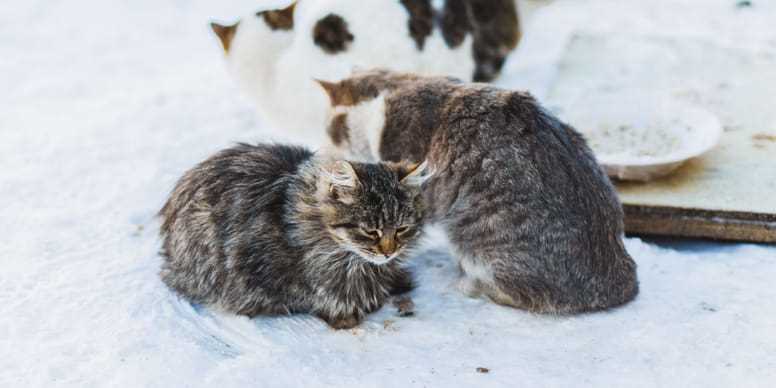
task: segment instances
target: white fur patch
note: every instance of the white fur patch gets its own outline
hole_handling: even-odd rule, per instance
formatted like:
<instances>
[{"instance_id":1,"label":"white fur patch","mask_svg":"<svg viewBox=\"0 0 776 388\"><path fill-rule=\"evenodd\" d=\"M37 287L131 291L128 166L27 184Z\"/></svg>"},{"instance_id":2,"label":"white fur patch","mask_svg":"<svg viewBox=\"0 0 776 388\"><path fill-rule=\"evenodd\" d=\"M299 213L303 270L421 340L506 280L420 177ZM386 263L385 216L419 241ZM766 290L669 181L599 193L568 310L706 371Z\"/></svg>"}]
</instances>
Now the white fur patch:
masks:
<instances>
[{"instance_id":1,"label":"white fur patch","mask_svg":"<svg viewBox=\"0 0 776 388\"><path fill-rule=\"evenodd\" d=\"M493 273L491 267L480 260L468 257L461 257L459 263L465 275L470 278L486 284L493 284Z\"/></svg>"},{"instance_id":2,"label":"white fur patch","mask_svg":"<svg viewBox=\"0 0 776 388\"><path fill-rule=\"evenodd\" d=\"M502 291L495 281L492 267L487 263L479 259L461 255L456 253L461 268L463 272L462 276L458 283L459 290L470 297L477 297L486 296L496 303L506 305L514 306L515 303L511 296Z\"/></svg>"},{"instance_id":3,"label":"white fur patch","mask_svg":"<svg viewBox=\"0 0 776 388\"><path fill-rule=\"evenodd\" d=\"M267 58L279 58L292 42L293 32L281 30L271 30L262 19L254 14L250 14L241 19L238 25L227 56L230 70L238 80L241 88L264 104L271 103L274 83L273 79L276 73L275 62Z\"/></svg>"},{"instance_id":4,"label":"white fur patch","mask_svg":"<svg viewBox=\"0 0 776 388\"><path fill-rule=\"evenodd\" d=\"M380 146L385 126L385 95L381 94L375 98L352 106L338 106L330 111L329 120L341 114L348 115L345 123L348 127L348 145L339 147L328 142L328 153L345 159L362 162L378 162L380 158ZM332 149L337 150L332 153Z\"/></svg>"},{"instance_id":5,"label":"white fur patch","mask_svg":"<svg viewBox=\"0 0 776 388\"><path fill-rule=\"evenodd\" d=\"M463 273L458 281L457 286L460 291L466 295L475 298L482 296L483 294L488 295L492 289L496 289L492 268L486 263L481 260L468 256L460 254L457 250L453 249L453 254L458 260L459 265Z\"/></svg>"},{"instance_id":6,"label":"white fur patch","mask_svg":"<svg viewBox=\"0 0 776 388\"><path fill-rule=\"evenodd\" d=\"M348 115L347 124L350 131L350 135L351 139L357 139L365 144L364 150L368 152L370 160L380 160L380 143L382 142L383 130L385 127L385 95L381 94L375 98L356 105L348 109ZM351 146L356 145L351 142ZM363 147L356 147L360 149Z\"/></svg>"}]
</instances>

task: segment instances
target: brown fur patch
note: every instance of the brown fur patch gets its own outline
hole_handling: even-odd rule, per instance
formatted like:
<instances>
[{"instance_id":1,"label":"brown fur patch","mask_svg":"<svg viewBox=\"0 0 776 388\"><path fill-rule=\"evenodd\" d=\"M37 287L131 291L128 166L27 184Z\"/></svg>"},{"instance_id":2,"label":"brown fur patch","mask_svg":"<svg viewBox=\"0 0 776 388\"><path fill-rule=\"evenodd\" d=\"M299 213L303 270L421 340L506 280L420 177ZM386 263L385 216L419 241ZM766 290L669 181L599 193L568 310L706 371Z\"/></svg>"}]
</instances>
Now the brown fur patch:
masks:
<instances>
[{"instance_id":1,"label":"brown fur patch","mask_svg":"<svg viewBox=\"0 0 776 388\"><path fill-rule=\"evenodd\" d=\"M293 29L294 23L294 17L293 17L296 1L289 6L283 9L277 10L272 10L257 12L256 17L262 17L267 25L273 30L289 30Z\"/></svg>"},{"instance_id":2,"label":"brown fur patch","mask_svg":"<svg viewBox=\"0 0 776 388\"><path fill-rule=\"evenodd\" d=\"M325 17L317 21L313 30L313 39L315 44L323 49L326 53L333 54L346 50L349 43L353 41L354 37L348 29L347 23L341 16L334 14L330 14Z\"/></svg>"},{"instance_id":3,"label":"brown fur patch","mask_svg":"<svg viewBox=\"0 0 776 388\"><path fill-rule=\"evenodd\" d=\"M350 106L355 105L355 101L353 99L353 95L350 89L345 85L340 82L332 82L321 80L315 80L322 87L329 97L332 106Z\"/></svg>"},{"instance_id":4,"label":"brown fur patch","mask_svg":"<svg viewBox=\"0 0 776 388\"><path fill-rule=\"evenodd\" d=\"M342 113L337 115L332 119L327 131L334 144L339 146L345 141L349 139L349 129L346 122L347 120L347 114Z\"/></svg>"},{"instance_id":5,"label":"brown fur patch","mask_svg":"<svg viewBox=\"0 0 776 388\"><path fill-rule=\"evenodd\" d=\"M409 14L408 26L410 35L416 43L419 50L422 50L424 46L425 40L432 32L434 26L433 19L433 9L430 0L401 0L401 3L406 9Z\"/></svg>"},{"instance_id":6,"label":"brown fur patch","mask_svg":"<svg viewBox=\"0 0 776 388\"><path fill-rule=\"evenodd\" d=\"M411 161L403 160L398 162L388 161L383 162L389 168L396 172L399 180L402 180L419 167L421 163Z\"/></svg>"},{"instance_id":7,"label":"brown fur patch","mask_svg":"<svg viewBox=\"0 0 776 388\"><path fill-rule=\"evenodd\" d=\"M236 32L239 22L232 25L223 25L213 22L210 24L212 31L216 34L220 41L225 52L228 52L233 38Z\"/></svg>"}]
</instances>

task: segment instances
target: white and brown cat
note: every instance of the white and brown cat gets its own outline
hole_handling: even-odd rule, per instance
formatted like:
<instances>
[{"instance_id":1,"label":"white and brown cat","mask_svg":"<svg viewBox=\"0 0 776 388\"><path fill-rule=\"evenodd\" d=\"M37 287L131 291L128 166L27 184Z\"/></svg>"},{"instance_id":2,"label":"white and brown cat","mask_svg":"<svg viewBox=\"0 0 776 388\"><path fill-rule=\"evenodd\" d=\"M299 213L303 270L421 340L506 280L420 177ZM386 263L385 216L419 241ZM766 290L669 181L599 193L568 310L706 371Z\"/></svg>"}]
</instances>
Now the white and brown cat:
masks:
<instances>
[{"instance_id":1,"label":"white and brown cat","mask_svg":"<svg viewBox=\"0 0 776 388\"><path fill-rule=\"evenodd\" d=\"M282 131L290 140L317 146L323 143L321 126L326 120L329 99L311 79L337 80L348 76L354 68L378 67L432 75L447 75L474 81L490 81L497 77L507 57L520 40L521 32L515 0L411 0L368 2L357 0L329 0L325 1L299 0L282 9L266 10L249 15L233 25L211 24L224 49L230 70L242 88L256 100L261 116L274 128Z\"/></svg>"}]
</instances>

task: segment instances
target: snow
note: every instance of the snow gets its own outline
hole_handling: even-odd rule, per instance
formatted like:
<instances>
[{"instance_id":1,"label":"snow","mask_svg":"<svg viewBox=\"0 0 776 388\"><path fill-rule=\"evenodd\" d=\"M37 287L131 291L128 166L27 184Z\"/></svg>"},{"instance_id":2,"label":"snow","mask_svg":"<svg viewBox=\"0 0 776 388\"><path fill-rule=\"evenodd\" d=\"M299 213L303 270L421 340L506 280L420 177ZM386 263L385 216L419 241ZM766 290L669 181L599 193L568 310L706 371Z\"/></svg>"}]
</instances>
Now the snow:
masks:
<instances>
[{"instance_id":1,"label":"snow","mask_svg":"<svg viewBox=\"0 0 776 388\"><path fill-rule=\"evenodd\" d=\"M419 288L412 293L417 316L401 319L387 306L354 331L333 331L310 316L247 319L194 306L172 294L157 277L159 263L156 213L179 174L211 153L236 141L263 141L281 136L262 128L249 99L240 95L228 75L216 41L205 23L210 19L228 20L255 7L255 1L218 2L167 0L98 1L77 2L37 1L0 3L0 177L0 387L70 386L218 386L307 387L342 386L377 387L408 386L767 386L776 381L776 247L741 244L628 240L626 245L638 263L642 294L631 304L609 312L571 317L538 316L463 296L453 287L457 274L442 237L432 230L427 249L414 260ZM538 11L520 52L510 62L502 84L530 88L541 97L551 81L563 37L575 27L601 31L633 31L711 39L723 44L766 53L776 50L776 3L755 0L751 8L737 9L733 0L619 1L559 1Z\"/></svg>"}]
</instances>

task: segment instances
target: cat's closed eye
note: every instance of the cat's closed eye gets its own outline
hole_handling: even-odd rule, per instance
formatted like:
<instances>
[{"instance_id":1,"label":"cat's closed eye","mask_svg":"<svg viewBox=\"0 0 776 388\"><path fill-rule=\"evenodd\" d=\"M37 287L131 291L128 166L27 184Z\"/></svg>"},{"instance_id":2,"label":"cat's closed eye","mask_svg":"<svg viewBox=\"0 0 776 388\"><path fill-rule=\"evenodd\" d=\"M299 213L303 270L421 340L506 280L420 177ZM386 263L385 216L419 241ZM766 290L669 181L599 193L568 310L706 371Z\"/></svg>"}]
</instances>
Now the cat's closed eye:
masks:
<instances>
[{"instance_id":1,"label":"cat's closed eye","mask_svg":"<svg viewBox=\"0 0 776 388\"><path fill-rule=\"evenodd\" d=\"M396 229L396 233L397 239L399 239L403 241L409 239L413 238L417 231L417 229L413 226L403 226Z\"/></svg>"},{"instance_id":2,"label":"cat's closed eye","mask_svg":"<svg viewBox=\"0 0 776 388\"><path fill-rule=\"evenodd\" d=\"M367 236L374 239L378 239L382 237L382 231L374 229L372 229L360 228L360 232L366 236Z\"/></svg>"}]
</instances>

